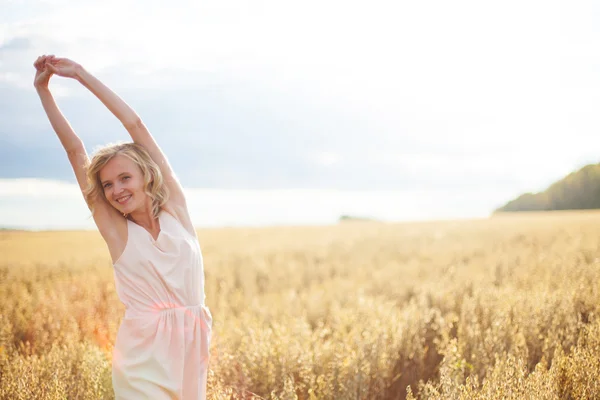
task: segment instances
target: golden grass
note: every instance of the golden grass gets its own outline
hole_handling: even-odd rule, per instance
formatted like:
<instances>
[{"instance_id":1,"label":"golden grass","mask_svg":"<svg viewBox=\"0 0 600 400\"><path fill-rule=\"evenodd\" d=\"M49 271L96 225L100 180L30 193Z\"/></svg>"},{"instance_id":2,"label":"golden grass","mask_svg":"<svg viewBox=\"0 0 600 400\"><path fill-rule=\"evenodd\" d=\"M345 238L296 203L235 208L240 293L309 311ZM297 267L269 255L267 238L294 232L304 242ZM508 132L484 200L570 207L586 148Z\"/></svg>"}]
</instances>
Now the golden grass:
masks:
<instances>
[{"instance_id":1,"label":"golden grass","mask_svg":"<svg viewBox=\"0 0 600 400\"><path fill-rule=\"evenodd\" d=\"M480 220L394 224L355 222L326 227L291 227L199 230L205 265L207 303L214 317L208 390L210 399L463 399L600 399L600 212L558 212L507 215ZM0 399L113 399L111 380L111 351L124 308L116 296L113 273L107 248L97 232L0 232Z\"/></svg>"}]
</instances>

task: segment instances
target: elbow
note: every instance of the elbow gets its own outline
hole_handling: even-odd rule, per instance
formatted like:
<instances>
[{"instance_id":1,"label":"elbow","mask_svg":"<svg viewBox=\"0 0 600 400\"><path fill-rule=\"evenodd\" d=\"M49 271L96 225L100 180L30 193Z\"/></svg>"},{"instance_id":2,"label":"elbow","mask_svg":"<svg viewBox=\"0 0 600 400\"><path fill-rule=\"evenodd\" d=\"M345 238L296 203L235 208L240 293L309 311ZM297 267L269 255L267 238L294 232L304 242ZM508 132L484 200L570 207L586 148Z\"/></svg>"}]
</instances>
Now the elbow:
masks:
<instances>
[{"instance_id":1,"label":"elbow","mask_svg":"<svg viewBox=\"0 0 600 400\"><path fill-rule=\"evenodd\" d=\"M69 158L74 157L82 153L86 154L85 148L83 142L79 140L72 143L71 145L65 146L65 150Z\"/></svg>"},{"instance_id":2,"label":"elbow","mask_svg":"<svg viewBox=\"0 0 600 400\"><path fill-rule=\"evenodd\" d=\"M124 127L129 131L132 130L134 130L144 125L141 119L142 118L137 117L137 118L127 121L123 122Z\"/></svg>"}]
</instances>

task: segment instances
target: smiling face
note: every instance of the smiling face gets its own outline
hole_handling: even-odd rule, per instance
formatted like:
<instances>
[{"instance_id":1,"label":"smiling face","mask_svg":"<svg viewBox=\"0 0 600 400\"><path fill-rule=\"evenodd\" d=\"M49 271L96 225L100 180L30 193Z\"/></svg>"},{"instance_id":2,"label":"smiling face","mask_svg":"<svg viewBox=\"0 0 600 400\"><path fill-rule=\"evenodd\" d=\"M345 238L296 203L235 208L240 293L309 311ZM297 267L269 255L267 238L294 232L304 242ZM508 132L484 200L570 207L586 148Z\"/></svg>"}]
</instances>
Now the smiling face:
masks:
<instances>
[{"instance_id":1,"label":"smiling face","mask_svg":"<svg viewBox=\"0 0 600 400\"><path fill-rule=\"evenodd\" d=\"M122 155L116 155L100 170L99 175L100 180L104 194L109 203L119 211L124 214L129 214L133 211L138 208L144 207L149 197L144 191L144 178L143 173L139 166L133 161L127 157Z\"/></svg>"}]
</instances>

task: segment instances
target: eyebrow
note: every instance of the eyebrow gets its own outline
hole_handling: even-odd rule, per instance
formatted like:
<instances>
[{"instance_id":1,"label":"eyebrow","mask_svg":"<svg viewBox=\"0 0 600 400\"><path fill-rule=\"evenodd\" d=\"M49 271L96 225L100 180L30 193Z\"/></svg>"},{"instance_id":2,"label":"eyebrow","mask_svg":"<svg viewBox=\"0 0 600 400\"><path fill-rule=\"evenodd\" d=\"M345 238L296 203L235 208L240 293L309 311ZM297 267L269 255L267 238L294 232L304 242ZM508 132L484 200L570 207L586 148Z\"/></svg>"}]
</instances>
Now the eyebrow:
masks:
<instances>
[{"instance_id":1,"label":"eyebrow","mask_svg":"<svg viewBox=\"0 0 600 400\"><path fill-rule=\"evenodd\" d=\"M129 174L128 172L124 172L120 174L117 176L119 177L123 175ZM103 185L108 182L110 182L110 180L105 180L107 181L102 181L101 184Z\"/></svg>"}]
</instances>

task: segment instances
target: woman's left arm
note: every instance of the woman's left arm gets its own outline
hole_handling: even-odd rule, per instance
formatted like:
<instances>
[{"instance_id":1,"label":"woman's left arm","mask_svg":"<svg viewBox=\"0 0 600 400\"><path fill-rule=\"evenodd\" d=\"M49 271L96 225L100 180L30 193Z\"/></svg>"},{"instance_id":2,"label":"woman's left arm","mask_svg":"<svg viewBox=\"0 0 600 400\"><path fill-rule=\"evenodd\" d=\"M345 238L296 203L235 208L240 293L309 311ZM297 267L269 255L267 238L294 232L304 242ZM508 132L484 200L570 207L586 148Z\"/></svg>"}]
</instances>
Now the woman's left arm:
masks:
<instances>
[{"instance_id":1,"label":"woman's left arm","mask_svg":"<svg viewBox=\"0 0 600 400\"><path fill-rule=\"evenodd\" d=\"M137 113L122 99L114 92L79 64L66 58L55 58L49 67L56 75L73 78L77 80L88 89L116 116L126 129L134 142L141 145L147 150L151 157L159 166L164 179L170 192L170 199L174 200L177 204L185 205L185 200L182 187L170 165L166 157Z\"/></svg>"}]
</instances>

